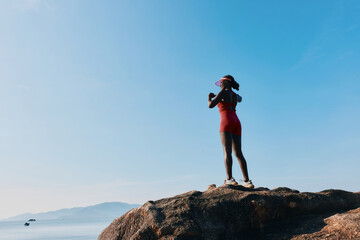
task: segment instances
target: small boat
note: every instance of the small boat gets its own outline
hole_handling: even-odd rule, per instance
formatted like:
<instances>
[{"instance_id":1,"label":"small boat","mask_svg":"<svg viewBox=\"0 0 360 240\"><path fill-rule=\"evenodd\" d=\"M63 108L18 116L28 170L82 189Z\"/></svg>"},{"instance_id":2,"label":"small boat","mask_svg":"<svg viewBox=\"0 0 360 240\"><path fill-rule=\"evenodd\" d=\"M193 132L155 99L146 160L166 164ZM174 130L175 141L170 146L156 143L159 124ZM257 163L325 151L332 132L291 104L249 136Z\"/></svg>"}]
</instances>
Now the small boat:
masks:
<instances>
[{"instance_id":1,"label":"small boat","mask_svg":"<svg viewBox=\"0 0 360 240\"><path fill-rule=\"evenodd\" d=\"M30 219L27 221L36 221L36 219Z\"/></svg>"},{"instance_id":2,"label":"small boat","mask_svg":"<svg viewBox=\"0 0 360 240\"><path fill-rule=\"evenodd\" d=\"M27 222L23 225L25 226L29 226L31 224Z\"/></svg>"}]
</instances>

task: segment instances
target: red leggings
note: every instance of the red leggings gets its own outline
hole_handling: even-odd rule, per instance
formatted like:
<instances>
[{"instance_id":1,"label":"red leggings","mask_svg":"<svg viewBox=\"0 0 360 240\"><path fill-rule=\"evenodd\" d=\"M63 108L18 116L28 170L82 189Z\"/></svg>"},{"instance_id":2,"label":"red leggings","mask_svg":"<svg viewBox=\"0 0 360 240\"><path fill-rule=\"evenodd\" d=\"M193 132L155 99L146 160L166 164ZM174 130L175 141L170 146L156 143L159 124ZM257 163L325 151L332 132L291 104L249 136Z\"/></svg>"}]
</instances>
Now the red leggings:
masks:
<instances>
[{"instance_id":1,"label":"red leggings","mask_svg":"<svg viewBox=\"0 0 360 240\"><path fill-rule=\"evenodd\" d=\"M235 112L231 110L225 110L221 112L220 113L221 119L220 128L220 132L230 132L234 135L240 135L241 137L241 124Z\"/></svg>"}]
</instances>

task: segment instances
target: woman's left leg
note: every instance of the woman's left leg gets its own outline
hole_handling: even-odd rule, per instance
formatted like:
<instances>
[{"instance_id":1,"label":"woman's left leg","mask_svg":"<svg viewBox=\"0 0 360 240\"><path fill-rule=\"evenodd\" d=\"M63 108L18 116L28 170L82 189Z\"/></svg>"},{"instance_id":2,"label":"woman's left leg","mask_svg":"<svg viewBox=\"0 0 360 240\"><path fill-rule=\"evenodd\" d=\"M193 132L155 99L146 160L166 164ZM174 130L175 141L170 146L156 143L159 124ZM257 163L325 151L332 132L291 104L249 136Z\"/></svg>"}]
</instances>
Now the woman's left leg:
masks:
<instances>
[{"instance_id":1,"label":"woman's left leg","mask_svg":"<svg viewBox=\"0 0 360 240\"><path fill-rule=\"evenodd\" d=\"M220 136L223 147L224 157L224 161L227 178L228 180L232 178L232 162L233 164L232 157L232 142L233 136L231 132L220 132Z\"/></svg>"}]
</instances>

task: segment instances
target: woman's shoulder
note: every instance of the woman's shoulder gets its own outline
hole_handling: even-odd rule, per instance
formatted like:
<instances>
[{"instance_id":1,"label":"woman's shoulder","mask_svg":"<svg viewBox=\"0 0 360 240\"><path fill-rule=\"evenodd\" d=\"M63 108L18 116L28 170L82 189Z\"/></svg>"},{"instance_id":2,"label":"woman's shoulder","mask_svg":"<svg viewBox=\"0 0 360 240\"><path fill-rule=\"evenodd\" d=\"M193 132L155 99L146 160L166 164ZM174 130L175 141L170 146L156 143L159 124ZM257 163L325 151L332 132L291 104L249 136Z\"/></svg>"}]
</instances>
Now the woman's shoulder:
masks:
<instances>
[{"instance_id":1,"label":"woman's shoulder","mask_svg":"<svg viewBox=\"0 0 360 240\"><path fill-rule=\"evenodd\" d=\"M229 95L233 93L233 91L229 89L221 89L220 92L222 92L226 94L230 94Z\"/></svg>"},{"instance_id":2,"label":"woman's shoulder","mask_svg":"<svg viewBox=\"0 0 360 240\"><path fill-rule=\"evenodd\" d=\"M227 95L228 94L227 91L229 90L221 89L218 94L218 95L222 97Z\"/></svg>"}]
</instances>

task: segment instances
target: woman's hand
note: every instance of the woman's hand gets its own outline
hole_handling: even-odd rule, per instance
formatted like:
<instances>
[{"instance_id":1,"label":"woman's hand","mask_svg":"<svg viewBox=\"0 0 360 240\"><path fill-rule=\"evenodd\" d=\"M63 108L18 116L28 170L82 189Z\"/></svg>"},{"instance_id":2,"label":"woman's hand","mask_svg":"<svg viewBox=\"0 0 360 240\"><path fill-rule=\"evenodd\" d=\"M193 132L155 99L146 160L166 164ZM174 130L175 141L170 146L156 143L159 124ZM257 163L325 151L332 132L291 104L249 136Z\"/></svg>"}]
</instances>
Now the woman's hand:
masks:
<instances>
[{"instance_id":1,"label":"woman's hand","mask_svg":"<svg viewBox=\"0 0 360 240\"><path fill-rule=\"evenodd\" d=\"M224 94L224 90L223 89L218 93L218 95L213 94L215 93L209 93L208 98L208 104L209 108L212 108L216 106L221 100Z\"/></svg>"}]
</instances>

